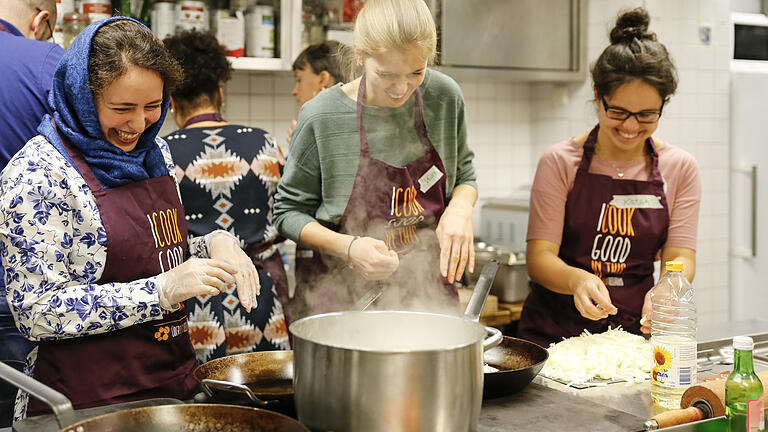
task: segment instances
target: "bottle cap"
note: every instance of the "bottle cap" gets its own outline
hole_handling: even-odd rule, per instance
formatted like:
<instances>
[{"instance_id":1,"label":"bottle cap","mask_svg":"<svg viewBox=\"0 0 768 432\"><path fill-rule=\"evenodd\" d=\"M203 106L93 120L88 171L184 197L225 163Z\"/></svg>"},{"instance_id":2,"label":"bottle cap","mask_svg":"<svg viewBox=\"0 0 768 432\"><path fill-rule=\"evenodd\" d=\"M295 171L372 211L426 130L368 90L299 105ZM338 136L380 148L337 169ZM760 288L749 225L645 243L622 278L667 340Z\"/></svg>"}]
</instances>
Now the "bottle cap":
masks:
<instances>
[{"instance_id":1,"label":"bottle cap","mask_svg":"<svg viewBox=\"0 0 768 432\"><path fill-rule=\"evenodd\" d=\"M666 270L669 271L682 271L683 269L683 263L678 261L667 261L665 265Z\"/></svg>"},{"instance_id":2,"label":"bottle cap","mask_svg":"<svg viewBox=\"0 0 768 432\"><path fill-rule=\"evenodd\" d=\"M733 348L737 350L747 350L751 351L753 348L753 339L748 336L735 336L733 339Z\"/></svg>"}]
</instances>

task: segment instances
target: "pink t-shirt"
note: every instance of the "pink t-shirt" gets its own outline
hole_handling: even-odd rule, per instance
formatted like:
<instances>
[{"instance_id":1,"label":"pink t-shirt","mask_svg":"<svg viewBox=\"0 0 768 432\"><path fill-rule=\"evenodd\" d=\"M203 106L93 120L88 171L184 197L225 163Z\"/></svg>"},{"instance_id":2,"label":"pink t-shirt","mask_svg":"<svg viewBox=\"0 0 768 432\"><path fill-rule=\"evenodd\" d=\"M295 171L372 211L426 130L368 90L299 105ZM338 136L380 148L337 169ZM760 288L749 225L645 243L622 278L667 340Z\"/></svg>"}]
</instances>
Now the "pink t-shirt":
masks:
<instances>
[{"instance_id":1,"label":"pink t-shirt","mask_svg":"<svg viewBox=\"0 0 768 432\"><path fill-rule=\"evenodd\" d=\"M568 193L573 186L578 167L583 154L583 146L571 138L548 147L540 159L531 192L527 240L546 240L557 244L561 244L566 201ZM696 250L698 218L701 195L701 183L697 163L692 155L681 149L666 143L657 141L656 148L659 159L659 170L663 179L670 219L667 241L663 247L682 247ZM630 161L607 161L594 154L589 173L608 175L619 180L618 171L625 173L623 179L648 180L650 176L650 170L644 157Z\"/></svg>"}]
</instances>

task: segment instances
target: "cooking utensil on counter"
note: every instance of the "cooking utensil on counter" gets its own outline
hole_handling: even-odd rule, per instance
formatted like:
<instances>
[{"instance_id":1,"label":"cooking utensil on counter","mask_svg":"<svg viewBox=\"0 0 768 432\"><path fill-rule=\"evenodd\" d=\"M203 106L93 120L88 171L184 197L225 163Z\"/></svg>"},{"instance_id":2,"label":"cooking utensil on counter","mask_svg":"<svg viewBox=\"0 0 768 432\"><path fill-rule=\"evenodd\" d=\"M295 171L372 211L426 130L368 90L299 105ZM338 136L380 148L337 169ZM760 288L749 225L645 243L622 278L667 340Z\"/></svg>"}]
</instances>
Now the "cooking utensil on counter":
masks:
<instances>
[{"instance_id":1,"label":"cooking utensil on counter","mask_svg":"<svg viewBox=\"0 0 768 432\"><path fill-rule=\"evenodd\" d=\"M514 394L526 387L538 374L548 359L548 352L542 347L534 343L521 339L505 336L500 345L485 352L484 361L490 366L499 370L492 372L484 372L483 398L492 398Z\"/></svg>"},{"instance_id":2,"label":"cooking utensil on counter","mask_svg":"<svg viewBox=\"0 0 768 432\"><path fill-rule=\"evenodd\" d=\"M496 329L487 328L468 318L430 313L399 311L347 311L310 316L292 323L290 329L294 337L294 387L297 412L300 421L313 429L341 431L392 432L420 430L476 431L482 401L483 351L501 342L502 334ZM476 287L466 313L473 317L479 316L483 299L487 296L493 277L493 265L484 271L486 275Z\"/></svg>"},{"instance_id":3,"label":"cooking utensil on counter","mask_svg":"<svg viewBox=\"0 0 768 432\"><path fill-rule=\"evenodd\" d=\"M149 432L164 431L215 432L225 430L236 432L244 431L265 430L280 432L310 432L307 428L287 416L261 409L228 405L204 404L180 404L144 407L110 413L75 423L75 415L70 401L61 393L5 364L0 363L0 378L10 382L46 403L52 408L62 432L110 431L115 432Z\"/></svg>"},{"instance_id":4,"label":"cooking utensil on counter","mask_svg":"<svg viewBox=\"0 0 768 432\"><path fill-rule=\"evenodd\" d=\"M246 395L255 405L265 407L270 404L292 402L293 392L293 351L262 351L223 357L206 362L195 369L194 375L207 395L213 398L214 390L239 393Z\"/></svg>"}]
</instances>

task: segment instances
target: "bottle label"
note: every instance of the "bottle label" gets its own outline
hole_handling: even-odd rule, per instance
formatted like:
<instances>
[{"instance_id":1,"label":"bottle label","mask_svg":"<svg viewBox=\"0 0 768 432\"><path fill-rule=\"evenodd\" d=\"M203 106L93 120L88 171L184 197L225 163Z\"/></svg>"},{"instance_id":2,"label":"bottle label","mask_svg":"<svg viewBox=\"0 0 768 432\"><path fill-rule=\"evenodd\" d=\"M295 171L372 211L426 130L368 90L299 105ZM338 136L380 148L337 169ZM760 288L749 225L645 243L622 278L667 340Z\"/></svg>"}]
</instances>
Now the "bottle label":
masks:
<instances>
[{"instance_id":1,"label":"bottle label","mask_svg":"<svg viewBox=\"0 0 768 432\"><path fill-rule=\"evenodd\" d=\"M696 341L683 338L668 338L660 339L652 338L653 359L654 361L651 377L653 382L664 387L673 388L682 388L687 387L696 382L697 374L697 365L696 358L697 348Z\"/></svg>"},{"instance_id":2,"label":"bottle label","mask_svg":"<svg viewBox=\"0 0 768 432\"><path fill-rule=\"evenodd\" d=\"M748 432L755 432L764 431L764 422L765 424L764 415L764 393L761 393L757 399L747 401L747 418L746 423Z\"/></svg>"}]
</instances>

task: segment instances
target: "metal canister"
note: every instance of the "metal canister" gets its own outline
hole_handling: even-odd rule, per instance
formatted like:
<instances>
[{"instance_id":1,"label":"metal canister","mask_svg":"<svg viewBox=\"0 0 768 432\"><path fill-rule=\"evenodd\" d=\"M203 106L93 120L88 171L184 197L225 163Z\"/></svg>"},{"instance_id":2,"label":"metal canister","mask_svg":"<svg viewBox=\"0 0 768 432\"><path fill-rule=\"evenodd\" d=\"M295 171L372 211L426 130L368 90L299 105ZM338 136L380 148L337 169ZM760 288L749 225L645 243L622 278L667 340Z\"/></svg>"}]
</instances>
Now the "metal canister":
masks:
<instances>
[{"instance_id":1,"label":"metal canister","mask_svg":"<svg viewBox=\"0 0 768 432\"><path fill-rule=\"evenodd\" d=\"M209 30L209 18L207 6L204 1L196 0L181 0L176 3L175 10L175 27L177 32L194 29L205 32Z\"/></svg>"},{"instance_id":2,"label":"metal canister","mask_svg":"<svg viewBox=\"0 0 768 432\"><path fill-rule=\"evenodd\" d=\"M247 12L245 18L245 23L246 55L250 57L263 57L270 58L275 56L275 20L273 6L251 6Z\"/></svg>"},{"instance_id":3,"label":"metal canister","mask_svg":"<svg viewBox=\"0 0 768 432\"><path fill-rule=\"evenodd\" d=\"M111 0L83 0L81 5L83 14L87 15L91 23L101 20L109 18L112 16L111 9Z\"/></svg>"},{"instance_id":4,"label":"metal canister","mask_svg":"<svg viewBox=\"0 0 768 432\"><path fill-rule=\"evenodd\" d=\"M175 11L175 4L172 2L155 2L151 12L151 30L155 36L161 39L174 34L176 24Z\"/></svg>"}]
</instances>

